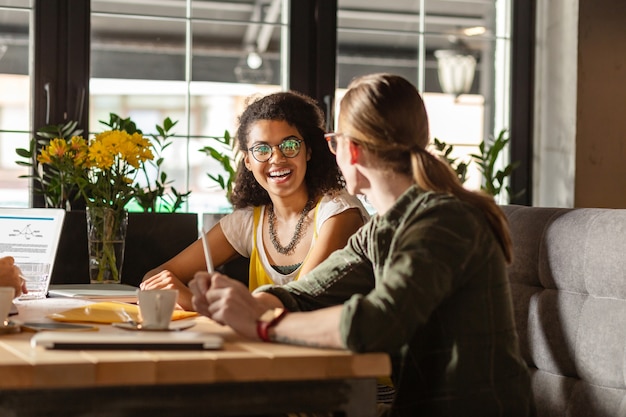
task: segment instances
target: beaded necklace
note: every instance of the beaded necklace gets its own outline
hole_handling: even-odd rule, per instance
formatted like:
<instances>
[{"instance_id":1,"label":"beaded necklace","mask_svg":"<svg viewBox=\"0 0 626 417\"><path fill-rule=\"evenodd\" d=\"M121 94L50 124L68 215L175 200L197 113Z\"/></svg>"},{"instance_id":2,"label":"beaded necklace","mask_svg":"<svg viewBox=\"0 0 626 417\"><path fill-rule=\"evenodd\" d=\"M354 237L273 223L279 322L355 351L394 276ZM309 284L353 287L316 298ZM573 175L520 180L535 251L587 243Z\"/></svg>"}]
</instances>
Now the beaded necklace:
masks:
<instances>
[{"instance_id":1,"label":"beaded necklace","mask_svg":"<svg viewBox=\"0 0 626 417\"><path fill-rule=\"evenodd\" d=\"M270 240L275 249L281 254L286 255L291 255L294 251L296 246L301 239L305 228L303 230L304 221L309 211L313 208L314 204L313 201L309 200L304 207L295 228L294 234L291 240L287 246L282 246L278 240L276 233L276 216L273 208L273 204L269 205L268 219Z\"/></svg>"}]
</instances>

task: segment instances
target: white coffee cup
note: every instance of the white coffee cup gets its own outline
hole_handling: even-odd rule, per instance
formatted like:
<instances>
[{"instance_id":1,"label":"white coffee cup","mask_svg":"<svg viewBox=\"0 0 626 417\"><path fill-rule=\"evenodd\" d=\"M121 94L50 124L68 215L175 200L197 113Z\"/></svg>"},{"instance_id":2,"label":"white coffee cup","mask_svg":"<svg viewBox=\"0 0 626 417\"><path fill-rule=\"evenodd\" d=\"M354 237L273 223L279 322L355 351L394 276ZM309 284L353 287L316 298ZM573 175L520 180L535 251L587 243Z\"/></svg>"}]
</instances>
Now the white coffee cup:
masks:
<instances>
[{"instance_id":1,"label":"white coffee cup","mask_svg":"<svg viewBox=\"0 0 626 417\"><path fill-rule=\"evenodd\" d=\"M141 325L143 329L155 329L157 330L168 329L176 303L178 295L178 290L174 289L155 289L151 290L138 290L138 300Z\"/></svg>"},{"instance_id":2,"label":"white coffee cup","mask_svg":"<svg viewBox=\"0 0 626 417\"><path fill-rule=\"evenodd\" d=\"M0 326L4 326L7 322L9 313L11 309L12 303L15 293L14 287L0 287Z\"/></svg>"}]
</instances>

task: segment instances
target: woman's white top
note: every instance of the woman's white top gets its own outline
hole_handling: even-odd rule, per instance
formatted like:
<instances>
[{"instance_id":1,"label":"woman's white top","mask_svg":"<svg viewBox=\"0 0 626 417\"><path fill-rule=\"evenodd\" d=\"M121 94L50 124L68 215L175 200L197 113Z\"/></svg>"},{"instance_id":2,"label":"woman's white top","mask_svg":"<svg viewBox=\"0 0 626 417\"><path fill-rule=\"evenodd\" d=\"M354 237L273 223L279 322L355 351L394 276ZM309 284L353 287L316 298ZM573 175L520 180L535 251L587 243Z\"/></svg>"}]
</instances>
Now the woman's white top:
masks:
<instances>
[{"instance_id":1,"label":"woman's white top","mask_svg":"<svg viewBox=\"0 0 626 417\"><path fill-rule=\"evenodd\" d=\"M253 233L256 233L256 241L258 254L266 272L276 284L283 285L295 279L298 275L300 268L287 275L281 274L270 265L263 243L262 234L262 222L258 222L257 230L253 231L254 225L253 206L241 209L237 209L220 220L220 225L228 241L238 253L247 258L251 256L255 239ZM349 194L344 190L324 195L316 208L315 221L315 230L309 251L312 249L321 228L328 219L349 209L358 208L365 222L369 219L369 215L359 199ZM265 208L264 205L261 209L261 220L264 215Z\"/></svg>"}]
</instances>

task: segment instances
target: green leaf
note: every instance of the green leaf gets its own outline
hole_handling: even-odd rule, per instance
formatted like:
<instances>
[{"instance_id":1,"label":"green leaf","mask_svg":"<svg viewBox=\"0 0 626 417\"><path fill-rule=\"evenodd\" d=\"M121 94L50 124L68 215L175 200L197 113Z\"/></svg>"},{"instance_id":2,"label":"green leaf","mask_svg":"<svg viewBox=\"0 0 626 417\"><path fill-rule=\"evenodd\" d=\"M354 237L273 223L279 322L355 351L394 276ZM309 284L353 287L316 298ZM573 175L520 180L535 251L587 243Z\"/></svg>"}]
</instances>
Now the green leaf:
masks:
<instances>
[{"instance_id":1,"label":"green leaf","mask_svg":"<svg viewBox=\"0 0 626 417\"><path fill-rule=\"evenodd\" d=\"M500 194L503 188L507 190L504 185L507 179L519 165L519 160L507 165L500 170L496 170L496 164L501 154L505 149L511 138L506 136L507 130L503 128L495 138L483 140L478 146L479 150L479 154L471 154L470 156L483 176L481 188L494 197ZM510 191L507 192L510 197Z\"/></svg>"},{"instance_id":2,"label":"green leaf","mask_svg":"<svg viewBox=\"0 0 626 417\"><path fill-rule=\"evenodd\" d=\"M21 148L17 148L16 151L17 155L26 158L31 158L33 157L33 153L29 150L28 150Z\"/></svg>"},{"instance_id":3,"label":"green leaf","mask_svg":"<svg viewBox=\"0 0 626 417\"><path fill-rule=\"evenodd\" d=\"M453 150L453 145L450 145L438 139L439 138L434 138L435 153L451 167L455 172L460 182L463 183L466 181L466 176L468 164L467 162L461 161L457 158L451 157Z\"/></svg>"}]
</instances>

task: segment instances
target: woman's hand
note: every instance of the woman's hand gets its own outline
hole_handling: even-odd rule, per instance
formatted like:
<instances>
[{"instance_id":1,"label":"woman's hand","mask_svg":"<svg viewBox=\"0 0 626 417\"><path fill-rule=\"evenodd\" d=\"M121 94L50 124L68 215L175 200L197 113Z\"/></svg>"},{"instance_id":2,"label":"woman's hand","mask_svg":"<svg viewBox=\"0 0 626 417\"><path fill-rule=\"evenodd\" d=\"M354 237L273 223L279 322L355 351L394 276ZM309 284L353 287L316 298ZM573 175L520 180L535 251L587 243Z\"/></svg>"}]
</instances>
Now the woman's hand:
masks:
<instances>
[{"instance_id":1,"label":"woman's hand","mask_svg":"<svg viewBox=\"0 0 626 417\"><path fill-rule=\"evenodd\" d=\"M178 303L178 307L184 310L193 310L193 306L191 300L192 294L189 288L174 274L168 270L163 270L146 279L139 285L142 290L159 289L177 289L179 292L177 303Z\"/></svg>"},{"instance_id":2,"label":"woman's hand","mask_svg":"<svg viewBox=\"0 0 626 417\"><path fill-rule=\"evenodd\" d=\"M27 290L25 281L22 277L21 270L14 263L14 258L10 256L0 258L0 286L6 286L13 287L15 291L14 296L17 297L28 292Z\"/></svg>"},{"instance_id":3,"label":"woman's hand","mask_svg":"<svg viewBox=\"0 0 626 417\"><path fill-rule=\"evenodd\" d=\"M251 338L258 338L256 330L256 321L268 308L251 295L247 287L240 282L219 273L208 274L207 272L197 272L189 285L193 295L192 302L194 309L198 312L222 324L226 324L242 335Z\"/></svg>"}]
</instances>

